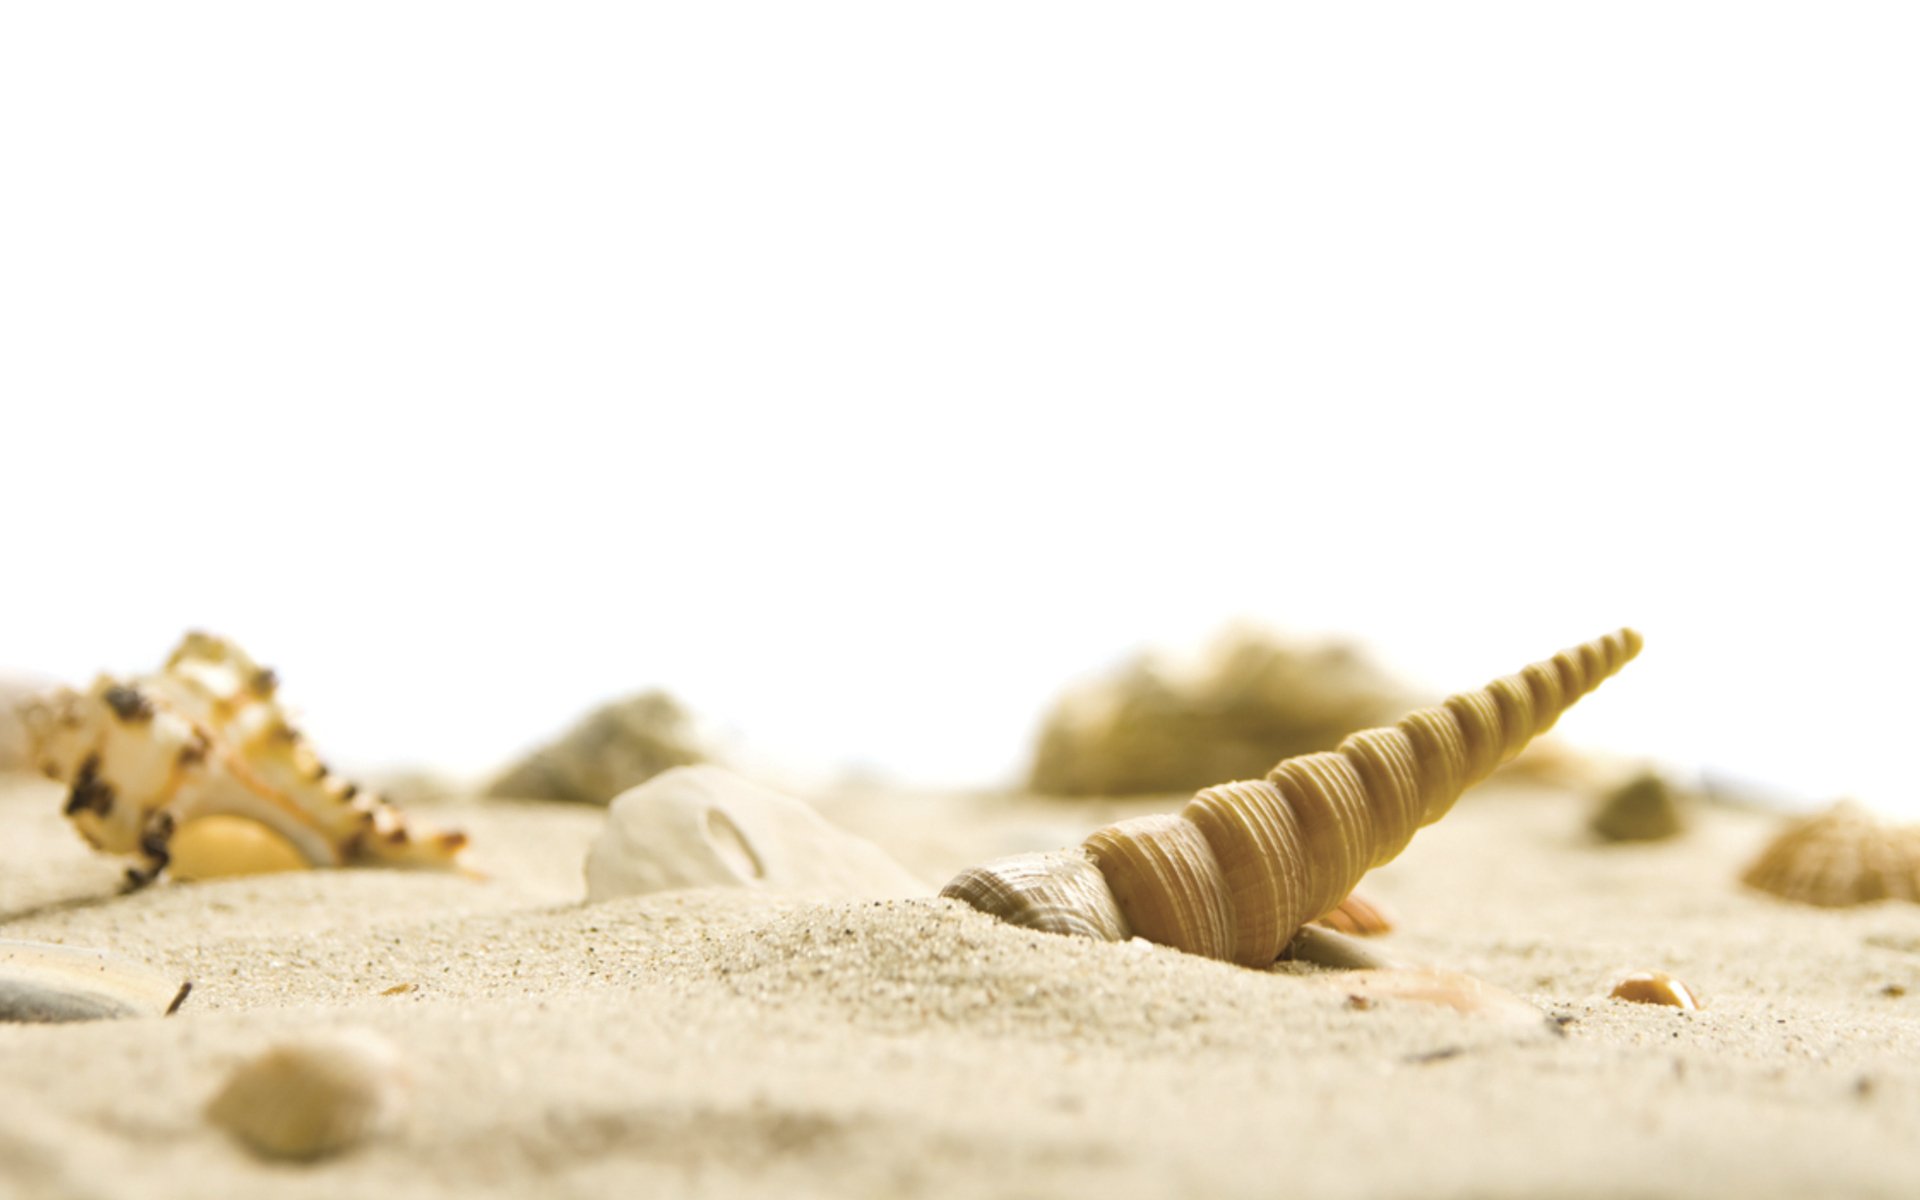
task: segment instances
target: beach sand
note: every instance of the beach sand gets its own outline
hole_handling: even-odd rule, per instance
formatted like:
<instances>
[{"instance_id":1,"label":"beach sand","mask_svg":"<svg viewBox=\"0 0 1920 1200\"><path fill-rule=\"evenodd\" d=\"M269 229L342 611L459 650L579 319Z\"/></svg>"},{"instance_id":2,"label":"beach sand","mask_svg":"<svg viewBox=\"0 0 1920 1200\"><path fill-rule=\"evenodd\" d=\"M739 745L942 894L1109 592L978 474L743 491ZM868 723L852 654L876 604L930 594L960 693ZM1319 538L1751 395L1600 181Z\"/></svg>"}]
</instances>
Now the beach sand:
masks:
<instances>
[{"instance_id":1,"label":"beach sand","mask_svg":"<svg viewBox=\"0 0 1920 1200\"><path fill-rule=\"evenodd\" d=\"M1920 1194L1920 905L1887 903L1837 912L1798 907L1741 888L1736 875L1777 824L1762 814L1712 809L1682 839L1651 845L1598 845L1584 831L1585 797L1496 781L1476 791L1366 885L1402 918L1381 949L1397 958L1465 971L1529 999L1549 1017L1515 1024L1394 1000L1352 1005L1339 973L1297 966L1252 971L1138 943L1100 944L1011 929L931 894L956 869L1005 852L1071 843L1108 817L1155 807L1000 796L893 795L875 787L811 797L829 818L884 845L929 883L926 901L820 901L702 890L583 906L581 859L604 814L594 807L458 800L419 813L470 831L480 878L367 870L303 873L116 892L120 865L88 850L61 816L58 786L13 776L0 789L0 937L107 947L195 983L176 1016L53 1026L0 1025L0 1196L743 1196L1912 1197ZM279 1037L347 1026L377 1030L403 1049L411 1100L400 1125L335 1158L303 1165L260 1160L203 1117L203 1105L234 1065ZM1608 999L1611 984L1631 970L1668 970L1705 995L1696 1013Z\"/></svg>"}]
</instances>

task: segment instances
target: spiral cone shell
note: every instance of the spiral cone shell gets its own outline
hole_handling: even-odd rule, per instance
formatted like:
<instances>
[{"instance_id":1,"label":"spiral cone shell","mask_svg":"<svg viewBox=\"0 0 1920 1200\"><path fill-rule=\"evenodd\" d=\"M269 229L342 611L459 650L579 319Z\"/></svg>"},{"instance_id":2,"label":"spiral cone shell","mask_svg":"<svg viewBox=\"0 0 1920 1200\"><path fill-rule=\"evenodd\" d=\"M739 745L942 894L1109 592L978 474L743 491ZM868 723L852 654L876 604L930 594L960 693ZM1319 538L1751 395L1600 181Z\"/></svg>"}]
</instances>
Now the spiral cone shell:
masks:
<instances>
[{"instance_id":1,"label":"spiral cone shell","mask_svg":"<svg viewBox=\"0 0 1920 1200\"><path fill-rule=\"evenodd\" d=\"M1193 953L1258 966L1273 962L1297 930L1341 904L1365 872L1396 857L1419 828L1444 816L1464 789L1486 777L1640 651L1641 637L1625 628L1408 715L1394 726L1352 733L1335 751L1286 758L1261 779L1215 785L1199 792L1178 812L1118 822L1092 834L1079 850L1006 858L964 872L941 892L1026 927L1115 939L1135 935Z\"/></svg>"}]
</instances>

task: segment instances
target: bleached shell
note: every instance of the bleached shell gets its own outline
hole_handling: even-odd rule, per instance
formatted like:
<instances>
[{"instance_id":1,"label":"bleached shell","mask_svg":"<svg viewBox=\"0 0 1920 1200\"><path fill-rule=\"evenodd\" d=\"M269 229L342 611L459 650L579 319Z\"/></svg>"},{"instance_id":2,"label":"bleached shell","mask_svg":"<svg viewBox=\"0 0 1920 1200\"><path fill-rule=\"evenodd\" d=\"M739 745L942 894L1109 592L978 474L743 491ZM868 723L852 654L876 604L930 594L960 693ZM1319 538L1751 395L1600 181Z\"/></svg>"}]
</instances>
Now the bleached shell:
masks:
<instances>
[{"instance_id":1,"label":"bleached shell","mask_svg":"<svg viewBox=\"0 0 1920 1200\"><path fill-rule=\"evenodd\" d=\"M591 845L584 866L589 902L684 888L723 887L854 898L903 898L926 895L928 888L877 845L836 828L805 803L713 766L684 766L671 769L617 797L609 807L607 819Z\"/></svg>"},{"instance_id":2,"label":"bleached shell","mask_svg":"<svg viewBox=\"0 0 1920 1200\"><path fill-rule=\"evenodd\" d=\"M1880 820L1856 803L1842 800L1823 812L1791 823L1763 851L1743 875L1744 883L1789 900L1824 907L1842 907L1889 899L1920 901L1920 825L1894 825Z\"/></svg>"},{"instance_id":3,"label":"bleached shell","mask_svg":"<svg viewBox=\"0 0 1920 1200\"><path fill-rule=\"evenodd\" d=\"M168 866L176 831L196 819L222 815L248 819L274 832L312 866L373 865L445 868L455 866L465 835L415 827L380 797L332 774L279 706L276 679L232 643L202 633L188 634L160 672L125 682L103 674L86 692L64 688L21 707L34 765L71 788L65 811L83 837L101 851L139 857L129 876L135 884L147 882Z\"/></svg>"},{"instance_id":4,"label":"bleached shell","mask_svg":"<svg viewBox=\"0 0 1920 1200\"><path fill-rule=\"evenodd\" d=\"M279 1044L236 1068L207 1105L206 1116L265 1157L308 1159L338 1153L395 1122L404 1106L407 1082L399 1049L387 1039L366 1029L347 1029L310 1035Z\"/></svg>"},{"instance_id":5,"label":"bleached shell","mask_svg":"<svg viewBox=\"0 0 1920 1200\"><path fill-rule=\"evenodd\" d=\"M100 949L0 939L0 1022L49 1023L169 1015L185 1000L191 985Z\"/></svg>"}]
</instances>

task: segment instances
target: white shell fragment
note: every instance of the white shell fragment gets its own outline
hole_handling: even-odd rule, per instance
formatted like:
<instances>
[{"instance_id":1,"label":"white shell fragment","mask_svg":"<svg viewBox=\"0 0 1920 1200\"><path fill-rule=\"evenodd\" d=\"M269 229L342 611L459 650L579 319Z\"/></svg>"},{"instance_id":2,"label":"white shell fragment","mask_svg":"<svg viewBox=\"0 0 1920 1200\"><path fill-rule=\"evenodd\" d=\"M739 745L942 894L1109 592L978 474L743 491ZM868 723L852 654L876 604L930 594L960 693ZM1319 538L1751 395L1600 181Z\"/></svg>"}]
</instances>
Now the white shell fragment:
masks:
<instances>
[{"instance_id":1,"label":"white shell fragment","mask_svg":"<svg viewBox=\"0 0 1920 1200\"><path fill-rule=\"evenodd\" d=\"M0 1022L50 1023L169 1015L183 1003L191 986L139 964L119 958L104 950L0 939Z\"/></svg>"},{"instance_id":2,"label":"white shell fragment","mask_svg":"<svg viewBox=\"0 0 1920 1200\"><path fill-rule=\"evenodd\" d=\"M585 861L588 902L677 889L718 886L837 897L874 899L924 896L930 890L875 844L836 828L805 803L713 766L676 767L616 797Z\"/></svg>"},{"instance_id":3,"label":"white shell fragment","mask_svg":"<svg viewBox=\"0 0 1920 1200\"><path fill-rule=\"evenodd\" d=\"M301 1160L317 1158L341 1151L396 1122L405 1104L407 1085L400 1051L387 1039L366 1029L347 1029L309 1035L274 1047L239 1066L207 1106L206 1116L263 1156Z\"/></svg>"}]
</instances>

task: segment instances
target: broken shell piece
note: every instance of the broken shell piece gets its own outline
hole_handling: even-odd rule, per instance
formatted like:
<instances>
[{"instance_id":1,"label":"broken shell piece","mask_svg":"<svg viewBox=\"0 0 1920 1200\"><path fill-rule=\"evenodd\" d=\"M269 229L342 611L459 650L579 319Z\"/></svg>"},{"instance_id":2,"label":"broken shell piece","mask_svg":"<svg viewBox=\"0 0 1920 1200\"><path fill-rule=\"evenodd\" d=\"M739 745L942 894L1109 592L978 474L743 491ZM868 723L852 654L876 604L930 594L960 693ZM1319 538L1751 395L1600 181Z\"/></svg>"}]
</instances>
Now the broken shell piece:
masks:
<instances>
[{"instance_id":1,"label":"broken shell piece","mask_svg":"<svg viewBox=\"0 0 1920 1200\"><path fill-rule=\"evenodd\" d=\"M274 832L311 866L368 865L445 868L455 866L466 836L414 826L380 797L330 773L303 735L294 730L276 697L277 679L228 641L190 632L159 673L125 682L102 675L86 693L65 688L21 708L34 762L45 774L71 786L65 811L86 841L105 852L139 856L128 877L136 886L150 881L169 865L176 831L197 819L220 815L246 818Z\"/></svg>"},{"instance_id":2,"label":"broken shell piece","mask_svg":"<svg viewBox=\"0 0 1920 1200\"><path fill-rule=\"evenodd\" d=\"M1381 936L1393 931L1396 922L1387 906L1383 902L1356 891L1314 923L1343 934L1356 937L1368 937Z\"/></svg>"},{"instance_id":3,"label":"broken shell piece","mask_svg":"<svg viewBox=\"0 0 1920 1200\"><path fill-rule=\"evenodd\" d=\"M1134 935L1192 953L1261 968L1273 963L1300 927L1338 907L1367 871L1396 857L1418 829L1443 817L1465 788L1483 779L1638 653L1642 638L1632 629L1621 629L1407 716L1393 726L1351 733L1336 750L1284 759L1260 779L1221 784L1199 791L1178 814L1135 818L1097 830L1081 846L1107 887L1094 905L1114 908ZM970 869L941 892L997 915L1025 911L1018 893L1053 880L1030 856L1012 856ZM1107 927L1105 915L1088 912L1082 924L1095 930Z\"/></svg>"},{"instance_id":4,"label":"broken shell piece","mask_svg":"<svg viewBox=\"0 0 1920 1200\"><path fill-rule=\"evenodd\" d=\"M394 1122L404 1105L406 1083L400 1053L390 1041L365 1029L350 1029L312 1035L284 1043L238 1066L205 1110L210 1121L226 1129L263 1156L291 1159L311 1159L338 1152Z\"/></svg>"},{"instance_id":5,"label":"broken shell piece","mask_svg":"<svg viewBox=\"0 0 1920 1200\"><path fill-rule=\"evenodd\" d=\"M0 939L0 1022L49 1023L170 1015L183 1003L192 986L103 950Z\"/></svg>"},{"instance_id":6,"label":"broken shell piece","mask_svg":"<svg viewBox=\"0 0 1920 1200\"><path fill-rule=\"evenodd\" d=\"M1588 823L1592 832L1606 841L1648 841L1672 838L1685 830L1686 820L1673 789L1659 773L1648 771L1637 775L1609 791L1602 799Z\"/></svg>"},{"instance_id":7,"label":"broken shell piece","mask_svg":"<svg viewBox=\"0 0 1920 1200\"><path fill-rule=\"evenodd\" d=\"M1685 984L1664 972L1648 971L1631 973L1618 982L1610 993L1611 998L1637 1003L1663 1005L1686 1010L1698 1010L1704 1007L1697 994Z\"/></svg>"},{"instance_id":8,"label":"broken shell piece","mask_svg":"<svg viewBox=\"0 0 1920 1200\"><path fill-rule=\"evenodd\" d=\"M1822 812L1792 823L1771 842L1742 876L1744 883L1789 900L1824 907L1843 907L1887 899L1920 900L1920 825L1895 825L1882 821L1854 802L1842 801Z\"/></svg>"},{"instance_id":9,"label":"broken shell piece","mask_svg":"<svg viewBox=\"0 0 1920 1200\"><path fill-rule=\"evenodd\" d=\"M1542 1025L1547 1019L1542 1011L1516 995L1468 974L1429 967L1404 967L1316 977L1346 994L1354 1008L1371 1008L1385 999L1449 1009L1459 1013L1517 1025Z\"/></svg>"},{"instance_id":10,"label":"broken shell piece","mask_svg":"<svg viewBox=\"0 0 1920 1200\"><path fill-rule=\"evenodd\" d=\"M307 869L309 865L296 846L270 828L248 818L217 814L191 820L179 828L171 838L169 872L178 880L187 881L273 873Z\"/></svg>"},{"instance_id":11,"label":"broken shell piece","mask_svg":"<svg viewBox=\"0 0 1920 1200\"><path fill-rule=\"evenodd\" d=\"M592 902L675 889L716 886L864 899L922 897L928 889L875 844L837 829L806 804L713 766L677 767L616 798L586 857L587 900Z\"/></svg>"}]
</instances>

